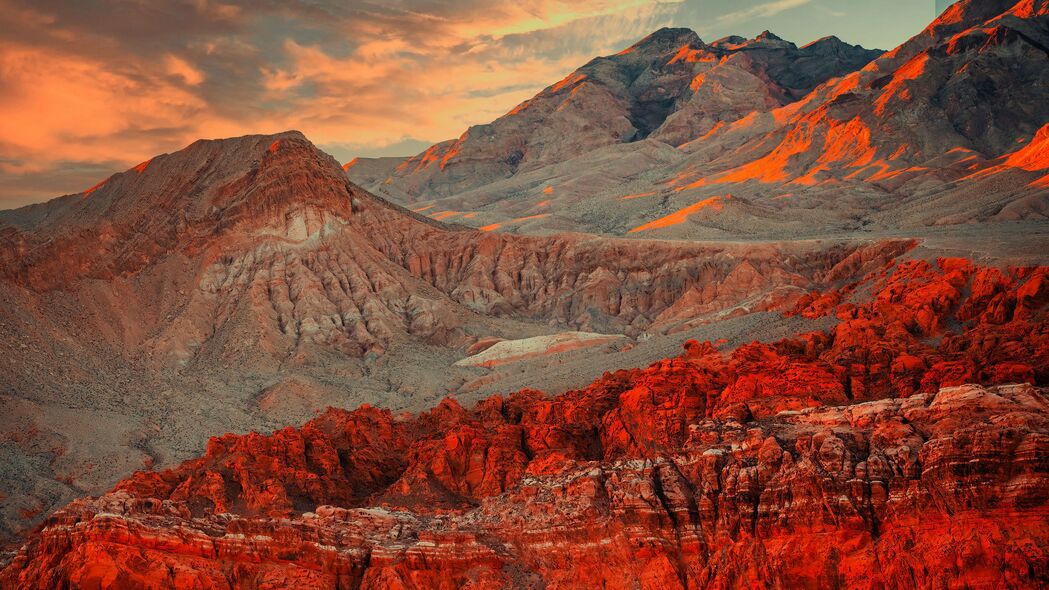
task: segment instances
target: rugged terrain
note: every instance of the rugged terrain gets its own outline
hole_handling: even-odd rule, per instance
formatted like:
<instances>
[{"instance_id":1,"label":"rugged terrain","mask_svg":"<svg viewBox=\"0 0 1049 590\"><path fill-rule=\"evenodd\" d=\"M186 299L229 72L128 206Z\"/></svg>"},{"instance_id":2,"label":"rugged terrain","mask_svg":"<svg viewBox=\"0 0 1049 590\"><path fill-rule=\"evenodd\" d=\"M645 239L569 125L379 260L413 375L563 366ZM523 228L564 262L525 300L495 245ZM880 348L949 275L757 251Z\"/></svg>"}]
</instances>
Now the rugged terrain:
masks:
<instances>
[{"instance_id":1,"label":"rugged terrain","mask_svg":"<svg viewBox=\"0 0 1049 590\"><path fill-rule=\"evenodd\" d=\"M367 406L351 412L333 409L299 429L212 438L204 455L167 472L141 471L98 499L79 500L49 518L0 575L10 587L314 587L318 588L691 587L1037 587L1049 579L1049 400L1043 387L1049 379L1049 267L996 270L957 259L897 264L843 290L810 294L791 311L809 319L835 313L838 326L773 343L747 345L725 354L708 342L688 341L681 356L638 369L608 373L590 385L552 398L531 390L489 398L468 411L450 398L425 414L402 416Z\"/></svg>"},{"instance_id":2,"label":"rugged terrain","mask_svg":"<svg viewBox=\"0 0 1049 590\"><path fill-rule=\"evenodd\" d=\"M346 165L349 177L371 191L434 217L485 228L522 233L585 231L636 237L789 239L838 232L916 231L931 226L1047 219L1049 165L1045 150L1049 119L1044 106L1049 82L1049 7L1044 0L987 0L958 2L920 34L879 58L831 38L800 49L767 33L753 40L727 39L706 45L689 31L663 30L617 56L597 59L489 125L471 128L459 140L442 143L411 159L356 160ZM667 103L624 102L614 90L623 86L634 96L667 96ZM662 121L651 133L640 132L638 118ZM593 120L593 112L645 112ZM795 73L808 83L783 79L783 72Z\"/></svg>"},{"instance_id":3,"label":"rugged terrain","mask_svg":"<svg viewBox=\"0 0 1049 590\"><path fill-rule=\"evenodd\" d=\"M147 161L81 192L0 214L0 498L0 587L354 588L1037 587L1049 584L1049 413L1049 159L1049 0L967 0L954 6L913 40L883 55L828 38L800 48L771 34L705 43L689 30L663 29L617 55L595 60L499 119L407 160L359 160L343 167L297 132L203 141Z\"/></svg>"},{"instance_id":4,"label":"rugged terrain","mask_svg":"<svg viewBox=\"0 0 1049 590\"><path fill-rule=\"evenodd\" d=\"M715 126L740 119L754 110L765 111L796 100L827 79L855 71L882 53L848 45L833 36L800 48L767 32L752 41L732 36L707 45L689 29L661 29L615 56L597 58L492 123L472 127L457 140L443 142L386 170L397 159L359 160L346 166L355 179L371 173L371 180L385 181L387 174L397 189L416 195L452 196L521 174L555 164L602 147L633 143L649 138L677 146L709 132Z\"/></svg>"},{"instance_id":5,"label":"rugged terrain","mask_svg":"<svg viewBox=\"0 0 1049 590\"><path fill-rule=\"evenodd\" d=\"M398 409L423 410L453 392L469 400L527 385L556 393L589 382L606 370L647 364L668 354L690 336L742 342L787 336L796 322L776 314L810 290L834 287L874 270L916 246L912 239L717 244L621 241L582 235L524 237L444 225L395 207L348 183L337 163L297 133L198 142L177 153L159 156L80 194L0 214L4 258L0 266L3 434L4 527L8 535L76 496L103 491L122 476L144 465L169 465L199 452L206 437L218 432L266 431L308 419L328 406L349 407L365 402ZM535 350L537 336L562 343Z\"/></svg>"}]
</instances>

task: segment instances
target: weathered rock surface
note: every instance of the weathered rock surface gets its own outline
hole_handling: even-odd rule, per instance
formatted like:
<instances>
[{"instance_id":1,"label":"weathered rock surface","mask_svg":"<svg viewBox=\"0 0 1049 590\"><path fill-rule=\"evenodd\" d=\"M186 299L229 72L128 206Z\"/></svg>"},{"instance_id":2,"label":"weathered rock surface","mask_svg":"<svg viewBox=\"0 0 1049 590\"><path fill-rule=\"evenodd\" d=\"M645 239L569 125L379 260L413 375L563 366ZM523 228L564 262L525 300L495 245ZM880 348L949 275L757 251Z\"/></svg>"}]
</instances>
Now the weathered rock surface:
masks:
<instances>
[{"instance_id":1,"label":"weathered rock surface","mask_svg":"<svg viewBox=\"0 0 1049 590\"><path fill-rule=\"evenodd\" d=\"M339 165L295 132L200 143L156 158L78 194L0 216L0 536L47 521L0 575L4 586L314 587L829 586L1037 586L1046 583L1045 389L1049 376L1044 225L1047 123L1044 119L1046 0L962 2L918 37L854 74L820 84L858 53L832 39L799 50L771 35L702 44L683 31L663 31L620 56L598 60L494 126L416 159L407 183L490 183L407 211L349 183ZM505 343L573 331L626 335L625 344L543 354L485 367L455 365ZM578 235L515 236L505 233L580 229L645 237L716 237L705 244ZM127 474L144 469L110 493L47 516L72 498L101 493ZM364 401L390 409L331 410L300 429L289 429L327 406L354 408ZM448 393L464 395L417 416L394 412L432 407ZM525 387L531 389L464 408L484 395ZM1003 225L935 229L968 221L1002 221ZM868 240L839 232L874 228ZM491 136L498 158L475 141Z\"/></svg>"},{"instance_id":2,"label":"weathered rock surface","mask_svg":"<svg viewBox=\"0 0 1049 590\"><path fill-rule=\"evenodd\" d=\"M461 346L467 339L463 332L471 311L490 316L520 316L583 329L612 327L635 334L658 322L667 308L687 306L692 312L676 313L676 320L731 308L745 300L765 296L753 309L768 309L823 283L822 277L846 258L863 259L869 271L912 246L906 239L855 245L768 245L640 244L581 236L515 237L444 225L395 207L346 182L336 162L295 131L284 134L198 142L177 154L158 156L143 166L115 176L87 192L5 213L3 279L24 293L76 292L88 283L126 283L119 306L135 305L141 313L107 319L146 326L121 326L122 345L144 347L159 360L185 361L220 343L223 329L252 331L264 351L290 355L303 343L330 344L353 356L382 352L391 341L406 336L441 345ZM237 353L226 348L213 354Z\"/></svg>"},{"instance_id":3,"label":"weathered rock surface","mask_svg":"<svg viewBox=\"0 0 1049 590\"><path fill-rule=\"evenodd\" d=\"M299 429L212 438L204 455L169 471L140 471L100 498L79 500L49 518L0 574L4 587L116 586L230 588L301 587L305 588L700 587L1037 587L1049 579L1049 402L1043 387L1049 380L1049 267L984 269L960 258L895 264L834 292L809 294L793 308L800 316L838 315L838 326L770 344L753 343L725 354L709 343L687 342L683 354L648 367L606 374L588 387L550 398L531 390L486 399L468 411L450 398L427 413L400 416L368 406L352 411L332 409Z\"/></svg>"},{"instance_id":4,"label":"weathered rock surface","mask_svg":"<svg viewBox=\"0 0 1049 590\"><path fill-rule=\"evenodd\" d=\"M484 588L529 587L543 583L559 587L837 587L958 585L1036 587L1049 576L1047 509L1049 430L1045 393L1026 384L994 387L964 386L903 398L787 413L756 423L691 418L680 428L688 399L661 398L678 411L644 415L645 427L668 436L629 444L622 414L637 418L628 389L595 425L597 432L572 432L573 422L549 424L547 405L519 396L489 402L470 413L449 405L422 419L441 423L439 432L412 443L408 465L383 466L403 476L369 501L354 501L349 494L377 484L360 452L391 457L404 453L382 435L405 427L386 412L377 423L370 410L328 413L302 430L278 433L271 440L213 440L208 457L180 471L177 490L140 476L99 499L82 500L55 514L0 575L5 588L120 587Z\"/></svg>"},{"instance_id":5,"label":"weathered rock surface","mask_svg":"<svg viewBox=\"0 0 1049 590\"><path fill-rule=\"evenodd\" d=\"M102 491L142 465L170 465L201 452L201 442L215 432L269 431L304 421L326 406L354 407L364 402L417 411L458 390L476 399L489 392L519 389L520 381L555 392L584 385L607 369L648 364L682 341L678 334L718 320L788 308L807 291L831 289L876 269L915 246L911 239L749 244L642 243L577 235L522 237L441 224L394 206L348 183L337 163L294 131L282 134L200 142L112 177L88 191L0 215L0 456L9 468L0 475L8 496L0 510L0 537L7 536L75 497ZM616 360L623 347L530 357L514 363L512 370L456 365L478 342L547 336L569 331L623 334L631 339L631 361ZM763 337L759 327L748 338Z\"/></svg>"},{"instance_id":6,"label":"weathered rock surface","mask_svg":"<svg viewBox=\"0 0 1049 590\"><path fill-rule=\"evenodd\" d=\"M1000 0L989 2L958 2L917 36L858 71L820 87L797 104L770 116L788 118L788 124L760 141L769 148L759 158L721 174L703 179L704 183L755 181L812 185L830 179L890 181L904 173L904 169L944 158L943 167L961 159L970 165L1012 153L1020 142L1030 141L1047 121L1039 102L1049 84L1049 55L1045 50L1049 9L1043 0L1027 1Z\"/></svg>"}]
</instances>

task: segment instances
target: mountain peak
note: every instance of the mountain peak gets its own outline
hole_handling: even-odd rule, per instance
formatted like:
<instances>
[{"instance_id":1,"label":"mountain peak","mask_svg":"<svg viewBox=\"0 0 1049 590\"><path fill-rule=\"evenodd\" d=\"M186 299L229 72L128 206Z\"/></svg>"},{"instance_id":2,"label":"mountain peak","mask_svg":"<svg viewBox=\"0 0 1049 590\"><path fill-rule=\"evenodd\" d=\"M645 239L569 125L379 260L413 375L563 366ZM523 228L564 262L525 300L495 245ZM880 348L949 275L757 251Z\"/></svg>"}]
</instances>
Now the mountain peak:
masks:
<instances>
[{"instance_id":1,"label":"mountain peak","mask_svg":"<svg viewBox=\"0 0 1049 590\"><path fill-rule=\"evenodd\" d=\"M703 42L696 32L687 28L677 28L663 27L645 37L627 49L620 53L620 55L635 53L663 53L667 51L676 50L685 45L697 47L703 47Z\"/></svg>"},{"instance_id":2,"label":"mountain peak","mask_svg":"<svg viewBox=\"0 0 1049 590\"><path fill-rule=\"evenodd\" d=\"M746 42L745 45L749 47L784 49L796 49L796 44L785 40L770 31L765 30L753 39Z\"/></svg>"},{"instance_id":3,"label":"mountain peak","mask_svg":"<svg viewBox=\"0 0 1049 590\"><path fill-rule=\"evenodd\" d=\"M944 27L957 27L966 28L977 26L994 17L1010 12L1025 18L1031 18L1036 16L1041 12L1044 16L1048 3L1044 0L962 0L955 3L945 10L928 28L933 29Z\"/></svg>"},{"instance_id":4,"label":"mountain peak","mask_svg":"<svg viewBox=\"0 0 1049 590\"><path fill-rule=\"evenodd\" d=\"M835 47L849 45L833 34L815 40L801 47L804 49L818 48L826 46Z\"/></svg>"},{"instance_id":5,"label":"mountain peak","mask_svg":"<svg viewBox=\"0 0 1049 590\"><path fill-rule=\"evenodd\" d=\"M885 52L879 49L874 49L868 50L859 45L854 45L846 42L834 35L830 35L815 40L803 46L802 49L811 54L829 55L845 51L868 52L873 58Z\"/></svg>"},{"instance_id":6,"label":"mountain peak","mask_svg":"<svg viewBox=\"0 0 1049 590\"><path fill-rule=\"evenodd\" d=\"M114 272L129 273L174 250L195 250L213 244L226 244L268 236L279 240L299 242L351 219L357 211L347 181L337 161L314 146L300 131L288 131L279 133L197 141L174 153L159 155L127 171L113 175L84 192L38 205L47 215L31 210L13 212L2 220L16 227L26 227L18 219L37 220L33 225L37 248L21 262L24 268L43 260L66 260L68 267L52 273L56 280L36 280L35 285L45 288L80 275L109 276Z\"/></svg>"},{"instance_id":7,"label":"mountain peak","mask_svg":"<svg viewBox=\"0 0 1049 590\"><path fill-rule=\"evenodd\" d=\"M725 46L738 45L746 42L748 40L746 38L741 36L735 35L728 35L730 36L723 37L710 44L713 46Z\"/></svg>"},{"instance_id":8,"label":"mountain peak","mask_svg":"<svg viewBox=\"0 0 1049 590\"><path fill-rule=\"evenodd\" d=\"M391 161L362 169L358 166L346 170L350 177L367 188L411 203L423 194L441 199L579 156L602 147L639 141L651 137L668 145L680 145L710 131L713 125L730 123L751 112L768 110L798 98L826 80L856 71L878 55L849 45L819 53L804 51L767 30L755 39L730 36L708 45L692 30L685 28L660 28L615 56L597 57L490 124L474 126L456 140L440 143L402 162ZM709 74L711 83L699 92ZM721 62L737 52L739 57Z\"/></svg>"},{"instance_id":9,"label":"mountain peak","mask_svg":"<svg viewBox=\"0 0 1049 590\"><path fill-rule=\"evenodd\" d=\"M761 33L752 39L748 39L737 35L732 35L721 38L711 44L711 46L726 51L736 51L757 48L767 49L768 48L796 48L795 44L781 38L770 31L766 30Z\"/></svg>"},{"instance_id":10,"label":"mountain peak","mask_svg":"<svg viewBox=\"0 0 1049 590\"><path fill-rule=\"evenodd\" d=\"M288 140L308 143L312 145L303 133L297 130L287 130L269 134L251 134L242 136L208 139L198 139L185 148L176 153L186 152L201 146L213 146L210 148L222 151L237 149L250 149L254 146L270 146L274 141Z\"/></svg>"},{"instance_id":11,"label":"mountain peak","mask_svg":"<svg viewBox=\"0 0 1049 590\"><path fill-rule=\"evenodd\" d=\"M840 38L835 35L828 35L815 40L805 46L809 46L827 43L832 44L846 44Z\"/></svg>"}]
</instances>

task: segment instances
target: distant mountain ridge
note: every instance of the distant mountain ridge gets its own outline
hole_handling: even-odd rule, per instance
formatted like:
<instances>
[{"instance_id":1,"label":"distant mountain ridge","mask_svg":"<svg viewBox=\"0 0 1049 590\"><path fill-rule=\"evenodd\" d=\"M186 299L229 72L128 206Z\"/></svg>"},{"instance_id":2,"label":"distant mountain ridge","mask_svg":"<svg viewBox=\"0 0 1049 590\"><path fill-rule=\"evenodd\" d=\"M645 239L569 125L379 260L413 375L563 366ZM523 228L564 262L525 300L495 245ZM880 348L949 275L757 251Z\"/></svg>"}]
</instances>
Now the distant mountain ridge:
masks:
<instances>
[{"instance_id":1,"label":"distant mountain ridge","mask_svg":"<svg viewBox=\"0 0 1049 590\"><path fill-rule=\"evenodd\" d=\"M618 56L597 59L490 125L474 127L456 142L446 142L408 160L358 160L346 169L351 179L383 196L448 220L475 226L526 233L581 231L641 237L724 238L741 235L781 238L851 231L994 221L1038 221L1048 219L1049 159L1032 150L1049 121L1044 105L1049 94L1049 22L1045 0L960 1L911 40L867 63L870 53L828 37L800 49L767 33L750 40L730 37L707 45L683 30L661 30ZM665 89L669 108L643 110L655 116L646 134L633 124L623 100L572 100L571 92L589 96L610 85L593 72L618 71L640 55L646 65L632 88ZM695 208L698 203L716 197L723 208ZM651 223L682 211L680 224ZM1010 166L1019 150L1025 150L1024 167Z\"/></svg>"},{"instance_id":2,"label":"distant mountain ridge","mask_svg":"<svg viewBox=\"0 0 1049 590\"><path fill-rule=\"evenodd\" d=\"M727 37L706 45L692 29L662 28L616 55L596 58L490 124L470 127L460 138L436 144L424 152L397 164L393 170L384 170L398 186L408 191L445 196L570 158L600 147L652 138L675 145L703 133L719 123L732 121L753 110L766 110L792 102L826 80L858 69L882 53L844 43L835 37L828 37L801 48L766 31L754 39ZM352 165L375 177L378 162L392 163L393 159L360 159ZM730 103L709 104L711 92L733 91Z\"/></svg>"}]
</instances>

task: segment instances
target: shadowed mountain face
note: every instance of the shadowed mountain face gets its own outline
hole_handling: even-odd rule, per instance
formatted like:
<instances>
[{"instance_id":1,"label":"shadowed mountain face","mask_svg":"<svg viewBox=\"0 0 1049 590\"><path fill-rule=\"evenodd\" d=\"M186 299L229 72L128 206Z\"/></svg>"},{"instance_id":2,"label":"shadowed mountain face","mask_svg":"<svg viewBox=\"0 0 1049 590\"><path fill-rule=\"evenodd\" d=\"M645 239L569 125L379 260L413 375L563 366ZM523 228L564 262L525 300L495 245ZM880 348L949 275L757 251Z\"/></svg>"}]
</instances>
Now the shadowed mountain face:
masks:
<instances>
[{"instance_id":1,"label":"shadowed mountain face","mask_svg":"<svg viewBox=\"0 0 1049 590\"><path fill-rule=\"evenodd\" d=\"M704 46L686 32L662 31L618 56L596 60L490 125L473 128L457 141L440 144L419 156L405 160L358 160L348 167L350 177L375 192L442 218L481 227L526 233L577 230L626 235L707 238L746 235L783 238L862 229L884 230L988 221L1044 220L1049 162L1041 153L1048 118L1043 106L1049 81L1049 18L1044 0L958 2L914 39L866 64L874 55L829 38L799 49L767 33L752 40L730 38ZM606 72L633 72L625 65L644 56L645 72L622 85L632 97L663 96L672 108L640 108L636 99L587 103L572 96L613 87ZM659 126L641 134L630 113L638 108ZM700 207L699 203L718 197L720 208ZM513 150L515 166L499 164ZM650 223L679 213L672 223Z\"/></svg>"},{"instance_id":2,"label":"shadowed mountain face","mask_svg":"<svg viewBox=\"0 0 1049 590\"><path fill-rule=\"evenodd\" d=\"M718 123L732 121L753 110L765 111L796 100L827 79L854 71L881 54L830 37L800 48L767 32L752 40L729 37L707 45L689 29L661 29L617 55L597 58L492 123L472 127L457 140L437 144L418 156L401 162L390 173L397 188L424 197L448 196L569 159L605 146L639 141L649 137L677 145L702 134ZM358 160L357 166L366 174L372 163Z\"/></svg>"}]
</instances>

